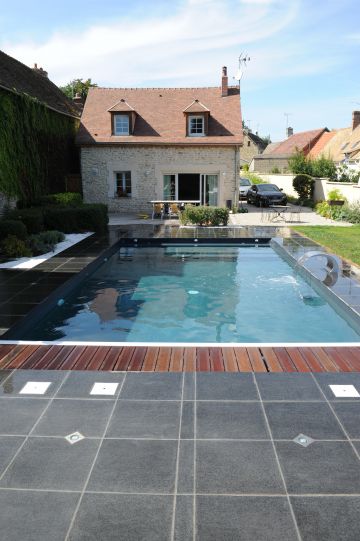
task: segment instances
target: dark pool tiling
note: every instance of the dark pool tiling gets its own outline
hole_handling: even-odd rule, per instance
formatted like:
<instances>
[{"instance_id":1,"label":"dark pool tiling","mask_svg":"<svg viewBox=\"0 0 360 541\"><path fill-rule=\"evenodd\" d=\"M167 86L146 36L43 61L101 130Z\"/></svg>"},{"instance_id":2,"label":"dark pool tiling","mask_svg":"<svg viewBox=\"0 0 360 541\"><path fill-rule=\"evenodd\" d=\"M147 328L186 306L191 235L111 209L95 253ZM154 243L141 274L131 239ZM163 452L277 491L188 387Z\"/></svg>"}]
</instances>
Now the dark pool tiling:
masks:
<instances>
[{"instance_id":1,"label":"dark pool tiling","mask_svg":"<svg viewBox=\"0 0 360 541\"><path fill-rule=\"evenodd\" d=\"M352 385L360 394L360 374L212 374L206 373L158 374L33 371L1 372L0 399L3 414L0 419L0 526L2 537L8 541L49 541L95 539L106 541L116 539L156 541L252 541L260 539L275 541L353 541L360 539L360 458L360 398L336 398L328 385ZM84 437L71 444L65 437L78 432ZM306 448L295 441L302 434L310 443ZM34 394L29 382L45 394ZM111 389L111 393L101 395L101 389Z\"/></svg>"}]
</instances>

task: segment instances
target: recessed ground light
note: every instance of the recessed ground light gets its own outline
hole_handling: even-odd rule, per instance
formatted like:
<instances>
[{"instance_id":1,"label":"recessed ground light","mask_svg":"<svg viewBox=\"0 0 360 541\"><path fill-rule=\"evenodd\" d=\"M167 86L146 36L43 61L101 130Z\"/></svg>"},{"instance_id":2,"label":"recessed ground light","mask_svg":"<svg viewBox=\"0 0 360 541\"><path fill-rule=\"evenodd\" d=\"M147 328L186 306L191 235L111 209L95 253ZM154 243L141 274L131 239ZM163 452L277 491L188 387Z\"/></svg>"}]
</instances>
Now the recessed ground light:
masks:
<instances>
[{"instance_id":1,"label":"recessed ground light","mask_svg":"<svg viewBox=\"0 0 360 541\"><path fill-rule=\"evenodd\" d=\"M44 395L51 384L51 382L44 382L28 381L24 386L19 392L19 394L27 394Z\"/></svg>"},{"instance_id":2,"label":"recessed ground light","mask_svg":"<svg viewBox=\"0 0 360 541\"><path fill-rule=\"evenodd\" d=\"M80 432L75 432L66 436L65 435L65 439L71 444L77 443L78 442L85 438L84 437Z\"/></svg>"},{"instance_id":3,"label":"recessed ground light","mask_svg":"<svg viewBox=\"0 0 360 541\"><path fill-rule=\"evenodd\" d=\"M353 385L329 385L333 393L336 397L360 397L360 395L356 389Z\"/></svg>"},{"instance_id":4,"label":"recessed ground light","mask_svg":"<svg viewBox=\"0 0 360 541\"><path fill-rule=\"evenodd\" d=\"M96 382L93 386L91 390L90 395L104 395L111 396L115 395L118 385L118 383L110 383Z\"/></svg>"},{"instance_id":5,"label":"recessed ground light","mask_svg":"<svg viewBox=\"0 0 360 541\"><path fill-rule=\"evenodd\" d=\"M298 444L304 447L306 447L311 444L314 440L310 437L303 434L299 434L293 441Z\"/></svg>"},{"instance_id":6,"label":"recessed ground light","mask_svg":"<svg viewBox=\"0 0 360 541\"><path fill-rule=\"evenodd\" d=\"M195 295L199 294L199 291L194 290L190 290L187 292L191 295Z\"/></svg>"}]
</instances>

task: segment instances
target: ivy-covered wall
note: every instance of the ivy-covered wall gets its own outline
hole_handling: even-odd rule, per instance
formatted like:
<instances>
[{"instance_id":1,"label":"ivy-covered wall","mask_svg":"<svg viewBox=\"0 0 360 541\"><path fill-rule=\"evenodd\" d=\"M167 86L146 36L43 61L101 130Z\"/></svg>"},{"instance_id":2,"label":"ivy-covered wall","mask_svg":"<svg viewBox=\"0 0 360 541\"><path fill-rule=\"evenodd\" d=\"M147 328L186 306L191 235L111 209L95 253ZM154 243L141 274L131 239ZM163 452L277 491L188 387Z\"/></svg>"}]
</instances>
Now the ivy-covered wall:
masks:
<instances>
[{"instance_id":1,"label":"ivy-covered wall","mask_svg":"<svg viewBox=\"0 0 360 541\"><path fill-rule=\"evenodd\" d=\"M39 101L27 95L20 95L0 89L0 192L9 197L13 197L30 201L43 194L60 192L65 190L65 176L70 173L79 173L79 161L78 152L75 146L75 134L78 124L77 120L55 112L42 105Z\"/></svg>"}]
</instances>

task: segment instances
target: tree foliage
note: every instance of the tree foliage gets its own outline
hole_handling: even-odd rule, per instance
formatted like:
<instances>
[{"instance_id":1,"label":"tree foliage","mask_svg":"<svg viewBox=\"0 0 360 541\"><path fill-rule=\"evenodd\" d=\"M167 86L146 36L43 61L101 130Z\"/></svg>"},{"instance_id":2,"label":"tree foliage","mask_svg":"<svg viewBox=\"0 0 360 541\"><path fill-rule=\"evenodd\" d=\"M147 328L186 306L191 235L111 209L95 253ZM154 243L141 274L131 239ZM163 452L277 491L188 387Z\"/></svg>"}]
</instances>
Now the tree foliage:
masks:
<instances>
[{"instance_id":1,"label":"tree foliage","mask_svg":"<svg viewBox=\"0 0 360 541\"><path fill-rule=\"evenodd\" d=\"M71 81L66 85L60 88L65 95L70 99L74 98L76 94L79 94L85 101L90 87L97 87L97 84L91 82L91 77L85 80L81 79L75 79Z\"/></svg>"},{"instance_id":2,"label":"tree foliage","mask_svg":"<svg viewBox=\"0 0 360 541\"><path fill-rule=\"evenodd\" d=\"M331 180L336 180L336 167L332 159L322 155L318 158L314 159L305 156L304 152L297 149L293 155L289 159L289 168L292 173L308 175L314 177L319 177L328 178Z\"/></svg>"}]
</instances>

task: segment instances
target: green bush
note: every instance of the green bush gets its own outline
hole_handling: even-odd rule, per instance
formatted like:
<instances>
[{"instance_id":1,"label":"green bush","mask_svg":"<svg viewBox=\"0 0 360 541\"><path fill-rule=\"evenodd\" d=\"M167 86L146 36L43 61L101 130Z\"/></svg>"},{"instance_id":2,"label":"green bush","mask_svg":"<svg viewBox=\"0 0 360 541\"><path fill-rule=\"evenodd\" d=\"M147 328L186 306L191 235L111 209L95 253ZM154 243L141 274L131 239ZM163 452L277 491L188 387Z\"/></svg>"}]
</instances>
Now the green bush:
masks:
<instances>
[{"instance_id":1,"label":"green bush","mask_svg":"<svg viewBox=\"0 0 360 541\"><path fill-rule=\"evenodd\" d=\"M245 163L247 164L243 164L241 167L242 170L246 172L249 171L249 164Z\"/></svg>"},{"instance_id":2,"label":"green bush","mask_svg":"<svg viewBox=\"0 0 360 541\"><path fill-rule=\"evenodd\" d=\"M197 206L187 205L183 211L180 216L180 221L183 225L192 224L202 226L212 226L227 225L229 217L229 211L227 208L223 208L206 206Z\"/></svg>"},{"instance_id":3,"label":"green bush","mask_svg":"<svg viewBox=\"0 0 360 541\"><path fill-rule=\"evenodd\" d=\"M21 221L15 220L0 220L0 241L5 239L7 236L12 235L18 238L18 239L25 240L27 236L27 230L25 225Z\"/></svg>"},{"instance_id":4,"label":"green bush","mask_svg":"<svg viewBox=\"0 0 360 541\"><path fill-rule=\"evenodd\" d=\"M306 156L303 151L296 150L294 154L289 158L288 162L290 171L296 175L303 174L315 177L325 177L335 181L337 174L336 167L332 159L323 155L316 159L312 159Z\"/></svg>"},{"instance_id":5,"label":"green bush","mask_svg":"<svg viewBox=\"0 0 360 541\"><path fill-rule=\"evenodd\" d=\"M35 235L30 236L26 243L34 255L38 255L46 253L53 251L57 243L62 241L65 239L65 235L58 231L45 231Z\"/></svg>"},{"instance_id":6,"label":"green bush","mask_svg":"<svg viewBox=\"0 0 360 541\"><path fill-rule=\"evenodd\" d=\"M47 195L43 196L36 201L36 206L43 206L54 205L66 207L76 207L82 205L82 197L80 193L72 192L66 192L60 193Z\"/></svg>"},{"instance_id":7,"label":"green bush","mask_svg":"<svg viewBox=\"0 0 360 541\"><path fill-rule=\"evenodd\" d=\"M250 172L246 174L246 177L250 180L252 184L261 184L268 183L259 176L253 173L250 173Z\"/></svg>"},{"instance_id":8,"label":"green bush","mask_svg":"<svg viewBox=\"0 0 360 541\"><path fill-rule=\"evenodd\" d=\"M25 208L20 210L11 210L6 214L6 218L12 220L18 220L25 224L28 234L35 234L40 232L44 230L44 223L43 210L39 208Z\"/></svg>"},{"instance_id":9,"label":"green bush","mask_svg":"<svg viewBox=\"0 0 360 541\"><path fill-rule=\"evenodd\" d=\"M310 176L306 174L299 174L294 177L293 182L293 186L296 192L298 193L300 201L312 199L314 191L315 183L314 179Z\"/></svg>"},{"instance_id":10,"label":"green bush","mask_svg":"<svg viewBox=\"0 0 360 541\"><path fill-rule=\"evenodd\" d=\"M65 240L65 236L62 232L55 230L48 230L50 231L45 231L40 233L39 236L44 242L50 244L54 244L54 245Z\"/></svg>"},{"instance_id":11,"label":"green bush","mask_svg":"<svg viewBox=\"0 0 360 541\"><path fill-rule=\"evenodd\" d=\"M327 195L327 200L332 201L345 201L346 199L343 195L339 189L334 189L330 191L329 191Z\"/></svg>"},{"instance_id":12,"label":"green bush","mask_svg":"<svg viewBox=\"0 0 360 541\"><path fill-rule=\"evenodd\" d=\"M272 174L280 174L281 172L279 168L277 167L273 167L271 171Z\"/></svg>"},{"instance_id":13,"label":"green bush","mask_svg":"<svg viewBox=\"0 0 360 541\"><path fill-rule=\"evenodd\" d=\"M14 259L22 257L32 257L32 252L26 245L24 241L18 238L14 235L10 235L0 243L0 249L2 253L5 257L10 259Z\"/></svg>"},{"instance_id":14,"label":"green bush","mask_svg":"<svg viewBox=\"0 0 360 541\"><path fill-rule=\"evenodd\" d=\"M85 204L79 207L48 207L44 212L44 219L46 228L49 229L60 230L65 233L72 233L88 231L102 232L106 231L108 221L107 206L100 204Z\"/></svg>"}]
</instances>

